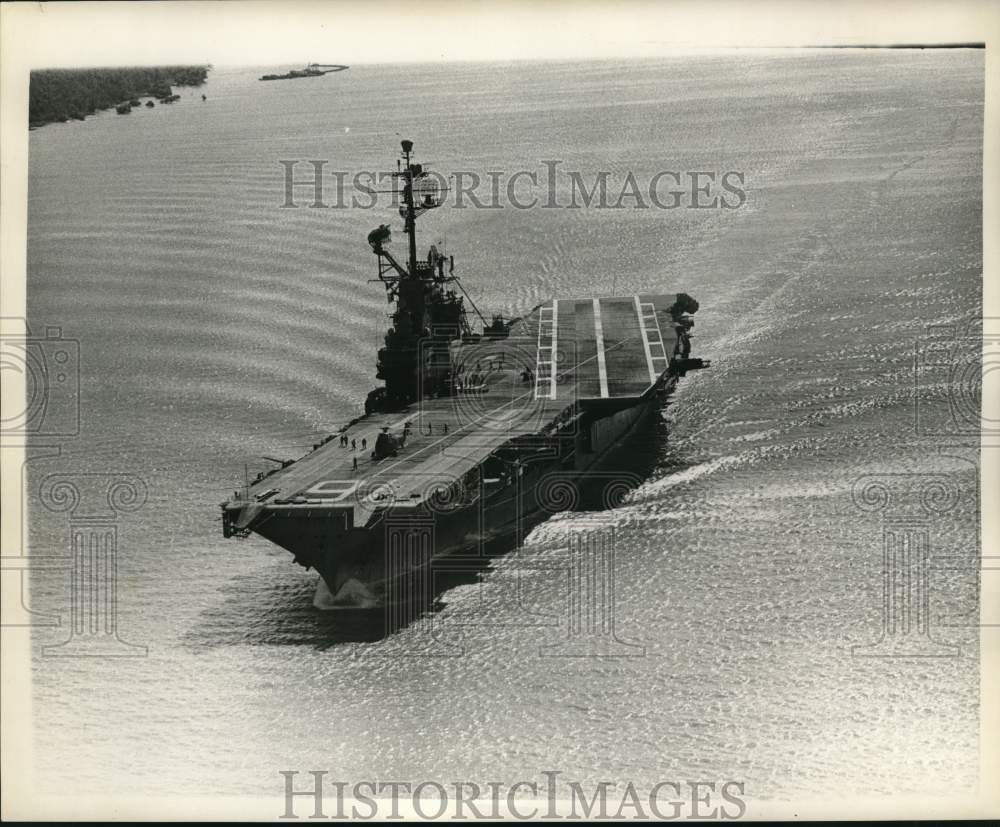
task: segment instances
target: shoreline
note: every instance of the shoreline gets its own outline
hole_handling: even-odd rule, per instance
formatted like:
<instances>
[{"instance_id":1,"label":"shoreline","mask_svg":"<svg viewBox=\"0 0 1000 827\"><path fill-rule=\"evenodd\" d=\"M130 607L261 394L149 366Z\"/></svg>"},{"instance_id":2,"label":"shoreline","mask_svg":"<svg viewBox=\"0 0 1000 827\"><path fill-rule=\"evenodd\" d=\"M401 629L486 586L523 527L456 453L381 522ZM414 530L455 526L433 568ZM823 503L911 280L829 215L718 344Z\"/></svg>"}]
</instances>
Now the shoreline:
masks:
<instances>
[{"instance_id":1,"label":"shoreline","mask_svg":"<svg viewBox=\"0 0 1000 827\"><path fill-rule=\"evenodd\" d=\"M34 70L31 74L29 92L29 129L35 129L50 123L64 123L70 120L83 120L99 111L119 108L124 104L143 98L155 98L163 103L176 100L172 86L198 87L205 83L210 65L198 66L181 66Z\"/></svg>"}]
</instances>

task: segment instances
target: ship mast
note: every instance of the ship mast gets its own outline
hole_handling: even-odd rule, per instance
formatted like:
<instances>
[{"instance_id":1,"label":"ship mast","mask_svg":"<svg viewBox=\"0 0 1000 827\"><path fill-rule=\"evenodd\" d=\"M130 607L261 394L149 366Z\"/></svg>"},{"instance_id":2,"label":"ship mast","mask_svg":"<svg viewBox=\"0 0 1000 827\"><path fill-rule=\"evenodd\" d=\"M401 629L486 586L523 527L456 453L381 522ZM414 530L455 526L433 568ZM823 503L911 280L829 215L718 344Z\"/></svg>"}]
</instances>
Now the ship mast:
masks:
<instances>
[{"instance_id":1,"label":"ship mast","mask_svg":"<svg viewBox=\"0 0 1000 827\"><path fill-rule=\"evenodd\" d=\"M385 384L368 395L365 411L398 409L423 397L449 395L453 389L450 343L460 337L472 335L466 316L463 300L451 286L459 282L453 273L453 259L447 260L432 246L426 260L417 257L416 220L423 212L440 206L443 200L442 188L430 180L422 165L413 161L413 141L402 140L402 165L398 162L394 177L399 183L390 193L403 198L399 209L408 239L405 267L387 248L392 236L389 225L383 224L368 234L368 242L378 258L378 277L385 287L389 303L394 305L392 325L385 336L385 346L379 349L376 375Z\"/></svg>"},{"instance_id":2,"label":"ship mast","mask_svg":"<svg viewBox=\"0 0 1000 827\"><path fill-rule=\"evenodd\" d=\"M413 145L412 141L402 140L401 145L403 151L404 167L402 174L404 183L403 190L403 196L405 211L404 218L405 222L404 229L408 236L409 246L408 268L410 277L415 279L417 270L416 223L416 217L413 199L414 168L411 164L411 156Z\"/></svg>"},{"instance_id":3,"label":"ship mast","mask_svg":"<svg viewBox=\"0 0 1000 827\"><path fill-rule=\"evenodd\" d=\"M383 224L368 234L368 242L378 259L378 279L385 287L389 303L396 305L390 316L393 324L385 335L385 346L379 349L376 375L385 385L369 393L365 411L399 409L421 398L448 395L455 391L451 346L457 340L475 340L484 335L494 337L507 335L509 324L497 315L489 325L454 273L454 257L446 257L432 245L425 260L417 257L416 220L423 212L441 206L446 188L431 180L422 165L413 161L413 141L402 140L402 167L398 161L394 178L402 183L402 188L389 191L403 198L399 211L409 240L405 266L386 248L392 237L389 225ZM465 309L465 298L483 323L483 333L473 333Z\"/></svg>"}]
</instances>

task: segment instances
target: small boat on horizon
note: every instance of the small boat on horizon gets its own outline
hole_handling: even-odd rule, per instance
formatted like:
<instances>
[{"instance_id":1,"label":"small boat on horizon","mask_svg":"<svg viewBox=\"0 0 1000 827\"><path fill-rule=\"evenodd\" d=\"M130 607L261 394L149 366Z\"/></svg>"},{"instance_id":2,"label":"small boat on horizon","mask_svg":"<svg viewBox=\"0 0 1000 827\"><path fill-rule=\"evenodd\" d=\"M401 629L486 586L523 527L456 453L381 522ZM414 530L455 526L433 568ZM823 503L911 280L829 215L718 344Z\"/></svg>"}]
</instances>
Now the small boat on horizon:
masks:
<instances>
[{"instance_id":1,"label":"small boat on horizon","mask_svg":"<svg viewBox=\"0 0 1000 827\"><path fill-rule=\"evenodd\" d=\"M294 79L310 77L316 77L335 72L344 71L350 67L346 65L308 63L304 69L297 70L293 69L285 74L267 74L260 77L260 81L266 81L284 79Z\"/></svg>"}]
</instances>

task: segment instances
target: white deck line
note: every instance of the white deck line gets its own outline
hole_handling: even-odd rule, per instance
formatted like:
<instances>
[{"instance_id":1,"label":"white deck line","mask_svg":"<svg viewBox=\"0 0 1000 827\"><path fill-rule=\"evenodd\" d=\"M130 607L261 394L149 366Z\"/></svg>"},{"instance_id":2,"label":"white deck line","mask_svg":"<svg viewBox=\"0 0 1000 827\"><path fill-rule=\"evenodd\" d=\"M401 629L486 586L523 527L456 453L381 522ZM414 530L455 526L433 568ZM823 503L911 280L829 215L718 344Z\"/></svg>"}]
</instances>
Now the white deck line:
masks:
<instances>
[{"instance_id":1,"label":"white deck line","mask_svg":"<svg viewBox=\"0 0 1000 827\"><path fill-rule=\"evenodd\" d=\"M593 303L595 338L595 342L597 350L597 364L599 377L601 398L608 398L609 394L607 378L607 372L604 347L604 343L602 319L599 298L594 298Z\"/></svg>"},{"instance_id":2,"label":"white deck line","mask_svg":"<svg viewBox=\"0 0 1000 827\"><path fill-rule=\"evenodd\" d=\"M551 374L551 384L550 399L554 401L557 397L557 382L556 378L558 365L557 332L558 318L558 299L553 299L552 308L552 331L550 340L552 357Z\"/></svg>"},{"instance_id":3,"label":"white deck line","mask_svg":"<svg viewBox=\"0 0 1000 827\"><path fill-rule=\"evenodd\" d=\"M657 375L654 369L651 351L642 311L641 303L638 295L634 295L634 303L641 335L648 368L650 383L653 384L657 381Z\"/></svg>"}]
</instances>

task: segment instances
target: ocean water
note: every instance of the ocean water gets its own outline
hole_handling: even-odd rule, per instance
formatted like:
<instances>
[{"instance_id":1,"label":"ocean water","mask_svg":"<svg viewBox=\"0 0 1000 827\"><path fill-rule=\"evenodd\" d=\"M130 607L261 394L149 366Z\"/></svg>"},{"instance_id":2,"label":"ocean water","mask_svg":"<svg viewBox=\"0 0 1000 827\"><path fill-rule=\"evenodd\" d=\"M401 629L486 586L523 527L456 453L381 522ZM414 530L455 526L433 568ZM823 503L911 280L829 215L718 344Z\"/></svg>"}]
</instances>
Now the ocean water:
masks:
<instances>
[{"instance_id":1,"label":"ocean water","mask_svg":"<svg viewBox=\"0 0 1000 827\"><path fill-rule=\"evenodd\" d=\"M361 66L316 80L258 83L262 67L214 68L204 89L183 89L176 105L43 127L30 134L28 312L33 334L57 324L80 348L80 435L59 441L62 453L27 465L31 554L68 554L71 515L44 508L39 492L48 474L132 473L146 484L146 503L118 517L118 621L121 640L147 648L143 658L60 658L44 648L68 638L70 567L44 568L31 577L31 607L63 616L63 626L32 631L36 771L65 793L280 795L280 770L326 769L337 779L522 780L552 769L580 782L737 779L754 798L902 793L943 794L974 788L978 771L978 459L954 410L970 394L959 361L968 320L981 316L983 52L840 52L738 53L631 62ZM354 416L370 387L386 306L365 234L397 216L384 201L375 209L310 209L308 188L296 189L297 209L284 209L284 160L326 159L330 171L388 170L404 137L435 170L545 174L545 160L592 180L605 170L615 193L630 171L643 183L660 170L742 171L747 198L740 209L511 209L445 208L421 218L422 239L441 242L480 308L518 313L555 296L686 291L701 302L693 345L714 366L686 378L662 422L641 446L644 481L611 511L558 514L467 582L442 589L436 610L383 640L351 635L357 621L313 609L316 576L261 539L222 540L218 504L269 456L295 456ZM567 640L566 539L595 525L615 528L615 657L552 657ZM947 657L861 657L882 634L883 539L901 517L930 544L928 651ZM874 478L891 492L887 510L866 510L859 489ZM935 509L918 508L926 484L938 484ZM921 361L930 345L948 358Z\"/></svg>"}]
</instances>

